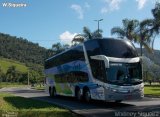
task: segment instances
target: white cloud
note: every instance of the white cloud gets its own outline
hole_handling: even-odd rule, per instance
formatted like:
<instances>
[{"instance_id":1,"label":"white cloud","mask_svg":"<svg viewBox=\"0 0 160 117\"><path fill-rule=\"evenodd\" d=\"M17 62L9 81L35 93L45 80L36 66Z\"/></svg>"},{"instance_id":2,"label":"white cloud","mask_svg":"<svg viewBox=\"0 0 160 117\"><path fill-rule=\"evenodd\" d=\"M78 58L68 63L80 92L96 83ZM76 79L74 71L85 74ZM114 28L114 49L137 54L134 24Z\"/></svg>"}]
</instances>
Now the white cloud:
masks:
<instances>
[{"instance_id":1,"label":"white cloud","mask_svg":"<svg viewBox=\"0 0 160 117\"><path fill-rule=\"evenodd\" d=\"M111 11L116 10L118 10L120 7L120 3L123 1L121 0L110 0L110 2L109 6L111 10Z\"/></svg>"},{"instance_id":2,"label":"white cloud","mask_svg":"<svg viewBox=\"0 0 160 117\"><path fill-rule=\"evenodd\" d=\"M123 0L104 0L105 6L101 9L101 13L105 13L113 11L118 10L120 9L120 5Z\"/></svg>"},{"instance_id":3,"label":"white cloud","mask_svg":"<svg viewBox=\"0 0 160 117\"><path fill-rule=\"evenodd\" d=\"M101 10L102 15L103 14L108 12L108 8L107 7L103 7Z\"/></svg>"},{"instance_id":4,"label":"white cloud","mask_svg":"<svg viewBox=\"0 0 160 117\"><path fill-rule=\"evenodd\" d=\"M65 33L60 34L60 36L59 37L62 42L67 44L71 45L72 39L73 39L76 34L77 36L77 33L72 33L68 31L63 32Z\"/></svg>"},{"instance_id":5,"label":"white cloud","mask_svg":"<svg viewBox=\"0 0 160 117\"><path fill-rule=\"evenodd\" d=\"M75 9L76 14L77 12L79 16L78 17L79 19L83 19L84 15L83 17L83 11L81 6L76 4L72 4L71 7L74 11Z\"/></svg>"},{"instance_id":6,"label":"white cloud","mask_svg":"<svg viewBox=\"0 0 160 117\"><path fill-rule=\"evenodd\" d=\"M143 9L147 1L148 0L136 0L137 3L138 1L138 8L139 10Z\"/></svg>"}]
</instances>

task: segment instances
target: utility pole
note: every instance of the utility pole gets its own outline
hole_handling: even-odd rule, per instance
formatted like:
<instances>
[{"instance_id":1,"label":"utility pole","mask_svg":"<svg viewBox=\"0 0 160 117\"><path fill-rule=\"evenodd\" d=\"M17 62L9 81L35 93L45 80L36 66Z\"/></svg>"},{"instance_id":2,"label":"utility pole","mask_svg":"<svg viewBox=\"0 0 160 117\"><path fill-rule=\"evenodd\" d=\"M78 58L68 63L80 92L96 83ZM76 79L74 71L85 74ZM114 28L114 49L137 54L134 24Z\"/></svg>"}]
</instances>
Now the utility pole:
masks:
<instances>
[{"instance_id":1,"label":"utility pole","mask_svg":"<svg viewBox=\"0 0 160 117\"><path fill-rule=\"evenodd\" d=\"M28 87L30 83L29 82L29 69L28 72Z\"/></svg>"},{"instance_id":2,"label":"utility pole","mask_svg":"<svg viewBox=\"0 0 160 117\"><path fill-rule=\"evenodd\" d=\"M104 19L101 19L97 20L93 20L96 21L98 24L98 32L100 35L99 30L99 22L103 20Z\"/></svg>"}]
</instances>

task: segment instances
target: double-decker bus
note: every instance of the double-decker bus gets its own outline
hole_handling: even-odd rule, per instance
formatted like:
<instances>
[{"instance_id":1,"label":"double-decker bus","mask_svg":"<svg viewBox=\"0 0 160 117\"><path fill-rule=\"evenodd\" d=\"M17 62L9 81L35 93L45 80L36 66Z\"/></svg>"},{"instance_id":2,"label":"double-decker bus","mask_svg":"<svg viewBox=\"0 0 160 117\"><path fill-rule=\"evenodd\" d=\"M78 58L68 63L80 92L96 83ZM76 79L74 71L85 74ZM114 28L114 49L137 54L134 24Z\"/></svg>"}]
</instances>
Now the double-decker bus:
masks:
<instances>
[{"instance_id":1,"label":"double-decker bus","mask_svg":"<svg viewBox=\"0 0 160 117\"><path fill-rule=\"evenodd\" d=\"M80 100L82 99L88 101L92 99L98 100L111 101L121 102L123 100L143 98L144 94L143 95L144 87L142 76L142 65L141 60L137 53L136 49L131 42L127 40L123 40L108 38L101 39L94 39L86 41L83 43L69 49L54 56L50 58L45 61L46 86L46 90L49 94L51 96L61 95L66 96L73 96Z\"/></svg>"}]
</instances>

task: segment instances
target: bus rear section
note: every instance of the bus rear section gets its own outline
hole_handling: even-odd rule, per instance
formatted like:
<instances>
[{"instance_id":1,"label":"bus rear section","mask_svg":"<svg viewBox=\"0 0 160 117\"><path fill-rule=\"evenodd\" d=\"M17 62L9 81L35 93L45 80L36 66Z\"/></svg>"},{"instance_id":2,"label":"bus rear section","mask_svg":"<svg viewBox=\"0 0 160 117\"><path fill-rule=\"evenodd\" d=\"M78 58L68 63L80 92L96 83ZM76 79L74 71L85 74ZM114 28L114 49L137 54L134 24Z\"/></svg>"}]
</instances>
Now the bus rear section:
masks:
<instances>
[{"instance_id":1,"label":"bus rear section","mask_svg":"<svg viewBox=\"0 0 160 117\"><path fill-rule=\"evenodd\" d=\"M81 99L82 97L82 93L85 85L86 86L91 82L90 75L86 61L84 51L83 45L79 45L77 46L72 48L59 54L54 56L50 58L45 61L45 65L46 83L46 90L49 94L52 97L56 95L71 96L75 96L77 99Z\"/></svg>"}]
</instances>

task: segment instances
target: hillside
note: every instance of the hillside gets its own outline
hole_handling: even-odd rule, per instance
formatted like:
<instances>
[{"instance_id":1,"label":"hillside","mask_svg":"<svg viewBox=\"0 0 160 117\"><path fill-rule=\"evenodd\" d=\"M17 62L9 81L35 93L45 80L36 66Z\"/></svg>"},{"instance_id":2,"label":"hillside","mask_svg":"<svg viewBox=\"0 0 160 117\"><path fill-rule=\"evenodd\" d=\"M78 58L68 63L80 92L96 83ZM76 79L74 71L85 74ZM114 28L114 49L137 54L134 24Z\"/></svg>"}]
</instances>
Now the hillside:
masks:
<instances>
[{"instance_id":1,"label":"hillside","mask_svg":"<svg viewBox=\"0 0 160 117\"><path fill-rule=\"evenodd\" d=\"M18 38L14 36L11 36L7 34L0 33L0 55L1 57L15 60L25 63L30 63L39 64L43 65L45 59L49 57L52 53L52 51L51 50L47 50L46 48L41 47L37 44L30 42L27 40L22 38Z\"/></svg>"},{"instance_id":2,"label":"hillside","mask_svg":"<svg viewBox=\"0 0 160 117\"><path fill-rule=\"evenodd\" d=\"M0 57L6 58L18 61L25 63L39 64L43 65L45 59L52 55L53 55L53 51L39 46L39 45L34 43L20 37L21 38L14 37L16 36L11 36L7 34L0 33ZM156 64L160 66L160 50L154 50L154 54L152 54L148 53L144 48L143 50L143 54L147 57L151 59ZM140 49L137 49L139 53L140 53Z\"/></svg>"},{"instance_id":3,"label":"hillside","mask_svg":"<svg viewBox=\"0 0 160 117\"><path fill-rule=\"evenodd\" d=\"M149 58L153 61L154 61L154 63L160 66L160 50L154 50L153 54L149 53L145 50L143 51L145 56Z\"/></svg>"},{"instance_id":4,"label":"hillside","mask_svg":"<svg viewBox=\"0 0 160 117\"><path fill-rule=\"evenodd\" d=\"M24 83L28 82L27 81L27 72L29 68L30 79L32 83L37 83L35 82L43 81L44 75L43 69L44 60L49 57L53 55L54 53L58 52L57 48L63 51L65 46L63 46L59 43L55 44L55 51L50 50L39 46L39 45L22 38L18 38L14 36L11 36L7 34L0 33L0 68L1 66L0 75L0 81L20 81ZM159 74L160 68L160 51L158 50L154 50L154 54L149 54L144 48L143 51L144 56L146 56L144 60L144 71L146 71L148 77L149 76L155 79L160 79L160 72ZM16 76L14 73L9 75L5 72L12 66L15 66L17 73L15 74L19 74ZM137 49L139 53L140 53L140 49ZM61 49L59 48L60 46L61 48ZM9 69L12 70L14 69ZM16 77L18 76L19 78Z\"/></svg>"},{"instance_id":5,"label":"hillside","mask_svg":"<svg viewBox=\"0 0 160 117\"><path fill-rule=\"evenodd\" d=\"M15 66L17 71L24 73L27 73L28 69L24 63L20 63L20 62L8 59L2 58L0 58L0 66L3 73L6 73L9 67L11 66Z\"/></svg>"},{"instance_id":6,"label":"hillside","mask_svg":"<svg viewBox=\"0 0 160 117\"><path fill-rule=\"evenodd\" d=\"M153 53L146 52L148 51L145 49L143 49L143 55L150 59L151 61L160 66L160 50L154 50ZM138 47L137 49L140 54L140 49Z\"/></svg>"},{"instance_id":7,"label":"hillside","mask_svg":"<svg viewBox=\"0 0 160 117\"><path fill-rule=\"evenodd\" d=\"M154 50L153 53L148 53L147 50L143 49L143 71L144 79L145 81L149 80L156 81L160 81L160 71L159 73L160 69L160 50ZM140 49L137 49L139 53L140 53Z\"/></svg>"}]
</instances>

